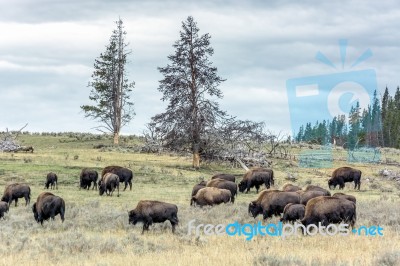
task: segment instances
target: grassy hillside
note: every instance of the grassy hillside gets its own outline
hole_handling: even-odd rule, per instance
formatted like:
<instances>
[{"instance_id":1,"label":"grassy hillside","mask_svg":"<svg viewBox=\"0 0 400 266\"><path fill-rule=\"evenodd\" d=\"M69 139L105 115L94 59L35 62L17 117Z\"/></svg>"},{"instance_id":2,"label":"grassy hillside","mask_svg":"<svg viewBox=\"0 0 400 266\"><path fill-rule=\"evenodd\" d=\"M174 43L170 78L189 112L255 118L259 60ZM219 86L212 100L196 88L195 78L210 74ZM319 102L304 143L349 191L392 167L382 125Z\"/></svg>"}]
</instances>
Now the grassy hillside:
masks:
<instances>
[{"instance_id":1,"label":"grassy hillside","mask_svg":"<svg viewBox=\"0 0 400 266\"><path fill-rule=\"evenodd\" d=\"M248 203L258 197L253 189L250 194L239 194L236 203L201 209L188 206L193 185L202 179L208 179L214 174L223 172L241 175L244 171L226 164L206 164L199 170L191 169L191 158L165 154L161 155L139 153L140 139L126 137L119 149L104 148L94 149L96 145L112 143L110 139L67 135L55 136L20 135L21 144L35 146L35 153L0 153L0 191L10 182L27 182L32 188L32 203L25 208L24 200L20 199L18 208L12 205L4 220L0 220L0 264L18 264L41 265L45 264L64 265L73 263L79 265L288 265L400 265L400 188L397 182L379 176L379 171L386 167L394 172L400 171L396 165L363 164L347 164L344 160L345 152L339 149L334 151L335 160L331 169L298 168L295 160L272 159L275 173L275 188L281 188L289 174L297 178L295 183L302 186L312 183L327 187L327 179L334 168L346 165L357 167L363 172L361 191L353 191L353 184L347 184L344 192L357 197L357 225L380 225L384 227L384 237L363 236L303 237L290 237L286 239L259 236L248 242L243 237L188 235L188 222L195 218L197 223L227 224L236 221L243 223L255 223L262 218L252 219L247 212ZM133 191L122 191L120 197L100 197L97 191L78 190L79 175L82 168L89 167L100 171L103 167L114 164L129 167L134 173ZM141 198L166 201L178 205L180 223L174 236L169 223L153 225L149 232L141 235L141 224L135 226L129 225L127 211L133 209ZM51 171L57 173L59 180L59 190L53 192L66 200L66 219L63 224L57 216L55 221L45 222L42 227L34 221L31 206L43 189L46 174ZM397 150L383 150L382 157L383 162L397 162L400 155ZM275 217L267 221L275 224L279 219ZM299 153L300 148L294 148L293 154Z\"/></svg>"}]
</instances>

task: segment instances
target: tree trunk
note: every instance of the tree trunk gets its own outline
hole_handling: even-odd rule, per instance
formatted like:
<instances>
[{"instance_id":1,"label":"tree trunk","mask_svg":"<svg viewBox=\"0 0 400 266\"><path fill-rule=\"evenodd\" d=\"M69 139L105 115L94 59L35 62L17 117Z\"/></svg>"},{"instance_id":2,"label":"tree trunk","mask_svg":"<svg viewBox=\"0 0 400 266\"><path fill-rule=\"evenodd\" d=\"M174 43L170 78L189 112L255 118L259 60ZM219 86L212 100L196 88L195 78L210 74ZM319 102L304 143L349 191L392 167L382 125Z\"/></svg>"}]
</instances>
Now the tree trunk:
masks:
<instances>
[{"instance_id":1,"label":"tree trunk","mask_svg":"<svg viewBox=\"0 0 400 266\"><path fill-rule=\"evenodd\" d=\"M200 156L199 152L194 152L193 155L193 168L198 169L200 168Z\"/></svg>"},{"instance_id":2,"label":"tree trunk","mask_svg":"<svg viewBox=\"0 0 400 266\"><path fill-rule=\"evenodd\" d=\"M196 169L199 169L200 167L200 159L199 146L198 144L194 144L193 147L193 160L192 167Z\"/></svg>"},{"instance_id":3,"label":"tree trunk","mask_svg":"<svg viewBox=\"0 0 400 266\"><path fill-rule=\"evenodd\" d=\"M114 132L114 145L118 145L119 143L119 132Z\"/></svg>"}]
</instances>

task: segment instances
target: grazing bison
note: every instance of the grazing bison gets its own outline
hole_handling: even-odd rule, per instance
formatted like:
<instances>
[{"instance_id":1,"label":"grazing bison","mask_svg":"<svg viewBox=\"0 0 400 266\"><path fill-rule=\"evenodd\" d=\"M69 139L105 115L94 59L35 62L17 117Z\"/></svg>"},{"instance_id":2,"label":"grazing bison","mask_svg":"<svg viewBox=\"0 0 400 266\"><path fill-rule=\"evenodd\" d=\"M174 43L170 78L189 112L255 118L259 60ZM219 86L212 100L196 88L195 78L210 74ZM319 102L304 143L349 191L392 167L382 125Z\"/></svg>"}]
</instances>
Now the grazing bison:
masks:
<instances>
[{"instance_id":1,"label":"grazing bison","mask_svg":"<svg viewBox=\"0 0 400 266\"><path fill-rule=\"evenodd\" d=\"M192 195L191 195L192 197L195 196L200 189L206 187L207 184L206 181L201 181L201 182L195 185L192 190Z\"/></svg>"},{"instance_id":2,"label":"grazing bison","mask_svg":"<svg viewBox=\"0 0 400 266\"><path fill-rule=\"evenodd\" d=\"M274 175L273 170L264 168L256 168L250 170L246 172L239 184L239 191L243 193L246 189L246 193L250 192L250 188L255 187L258 194L258 190L263 183L268 190L272 184L273 186L274 184Z\"/></svg>"},{"instance_id":3,"label":"grazing bison","mask_svg":"<svg viewBox=\"0 0 400 266\"><path fill-rule=\"evenodd\" d=\"M286 205L283 211L283 215L281 219L279 220L282 222L294 222L294 221L303 219L305 212L305 206L302 204L298 204L290 203Z\"/></svg>"},{"instance_id":4,"label":"grazing bison","mask_svg":"<svg viewBox=\"0 0 400 266\"><path fill-rule=\"evenodd\" d=\"M153 223L162 223L169 220L172 226L172 232L175 233L175 227L179 222L177 215L178 209L176 205L164 202L147 200L142 200L137 204L136 208L128 212L129 216L129 223L134 225L138 222L143 222L143 226L142 235L145 230L149 230L149 226Z\"/></svg>"},{"instance_id":5,"label":"grazing bison","mask_svg":"<svg viewBox=\"0 0 400 266\"><path fill-rule=\"evenodd\" d=\"M326 193L322 191L318 190L310 190L308 191L302 191L298 194L300 194L300 204L306 205L309 200L316 197L322 196L326 196Z\"/></svg>"},{"instance_id":6,"label":"grazing bison","mask_svg":"<svg viewBox=\"0 0 400 266\"><path fill-rule=\"evenodd\" d=\"M9 208L9 206L6 202L0 201L0 220L3 216L4 218L4 213L8 212Z\"/></svg>"},{"instance_id":7,"label":"grazing bison","mask_svg":"<svg viewBox=\"0 0 400 266\"><path fill-rule=\"evenodd\" d=\"M235 199L236 194L237 196L237 188L238 190L236 183L222 179L218 178L216 179L212 179L211 181L207 182L207 187L214 187L222 189L226 189L230 191L231 193L231 202L234 203Z\"/></svg>"},{"instance_id":8,"label":"grazing bison","mask_svg":"<svg viewBox=\"0 0 400 266\"><path fill-rule=\"evenodd\" d=\"M343 198L351 201L355 203L356 203L356 198L354 196L345 194L343 193L336 193L332 195L334 197Z\"/></svg>"},{"instance_id":9,"label":"grazing bison","mask_svg":"<svg viewBox=\"0 0 400 266\"><path fill-rule=\"evenodd\" d=\"M193 196L191 200L190 205L194 205L195 204L200 206L209 205L211 206L229 202L230 201L232 196L230 191L226 189L221 189L213 187L207 187L200 189L195 196Z\"/></svg>"},{"instance_id":10,"label":"grazing bison","mask_svg":"<svg viewBox=\"0 0 400 266\"><path fill-rule=\"evenodd\" d=\"M335 189L337 185L339 185L339 189L343 189L345 185L346 182L354 182L355 186L354 187L355 190L358 186L358 190L360 190L361 178L361 171L357 169L349 167L340 167L333 171L332 176L328 181L328 185L330 189Z\"/></svg>"},{"instance_id":11,"label":"grazing bison","mask_svg":"<svg viewBox=\"0 0 400 266\"><path fill-rule=\"evenodd\" d=\"M215 179L218 178L233 182L235 182L236 178L234 175L228 174L217 174L213 176L212 175L211 179Z\"/></svg>"},{"instance_id":12,"label":"grazing bison","mask_svg":"<svg viewBox=\"0 0 400 266\"><path fill-rule=\"evenodd\" d=\"M322 196L311 199L307 204L305 208L305 215L301 222L304 226L307 226L313 224L318 226L318 223L321 223L321 225L326 226L332 223L339 223L344 222L349 223L353 228L356 221L356 204L353 202L343 198L332 197L328 196Z\"/></svg>"},{"instance_id":13,"label":"grazing bison","mask_svg":"<svg viewBox=\"0 0 400 266\"><path fill-rule=\"evenodd\" d=\"M99 182L98 187L99 185L99 194L101 197L104 193L105 192L107 196L112 196L113 193L116 188L118 192L117 195L119 198L119 178L116 174L110 173L106 173Z\"/></svg>"},{"instance_id":14,"label":"grazing bison","mask_svg":"<svg viewBox=\"0 0 400 266\"><path fill-rule=\"evenodd\" d=\"M298 186L291 184L285 184L282 189L282 191L290 192L294 192L302 190L302 188Z\"/></svg>"},{"instance_id":15,"label":"grazing bison","mask_svg":"<svg viewBox=\"0 0 400 266\"><path fill-rule=\"evenodd\" d=\"M43 221L51 218L54 220L56 215L60 214L62 222L64 222L65 208L65 203L63 199L49 192L43 192L38 196L37 201L33 204L32 209L34 216L35 220L39 223L40 222L43 226Z\"/></svg>"},{"instance_id":16,"label":"grazing bison","mask_svg":"<svg viewBox=\"0 0 400 266\"><path fill-rule=\"evenodd\" d=\"M7 186L1 199L1 201L7 202L10 206L13 200L15 200L15 206L17 206L18 200L18 198L23 198L24 196L26 203L27 206L30 201L30 193L31 191L29 186L25 184L14 183Z\"/></svg>"},{"instance_id":17,"label":"grazing bison","mask_svg":"<svg viewBox=\"0 0 400 266\"><path fill-rule=\"evenodd\" d=\"M58 189L58 184L57 186L58 180L57 175L55 173L51 172L47 174L46 179L45 188L48 189L49 189L49 185L51 189L55 189L54 188Z\"/></svg>"},{"instance_id":18,"label":"grazing bison","mask_svg":"<svg viewBox=\"0 0 400 266\"><path fill-rule=\"evenodd\" d=\"M266 219L274 215L278 215L282 214L285 206L290 203L294 203L296 204L300 203L300 197L298 193L294 192L287 192L276 190L263 190L260 194L257 200L250 202L248 209L249 213L251 213L254 218L262 213L263 215L263 219Z\"/></svg>"},{"instance_id":19,"label":"grazing bison","mask_svg":"<svg viewBox=\"0 0 400 266\"><path fill-rule=\"evenodd\" d=\"M93 187L92 190L96 188L97 190L97 186L98 172L94 170L86 168L83 168L80 175L80 190L81 188L89 190L91 186L92 182L93 183Z\"/></svg>"},{"instance_id":20,"label":"grazing bison","mask_svg":"<svg viewBox=\"0 0 400 266\"><path fill-rule=\"evenodd\" d=\"M119 178L119 182L124 183L125 183L124 191L126 190L128 183L131 191L132 190L132 186L133 172L129 169L119 166L108 166L104 168L101 175L102 177L107 173L111 173L116 174Z\"/></svg>"},{"instance_id":21,"label":"grazing bison","mask_svg":"<svg viewBox=\"0 0 400 266\"><path fill-rule=\"evenodd\" d=\"M331 193L327 190L321 187L314 185L308 185L305 189L304 191L320 191L324 192L325 195L323 196L331 196Z\"/></svg>"}]
</instances>

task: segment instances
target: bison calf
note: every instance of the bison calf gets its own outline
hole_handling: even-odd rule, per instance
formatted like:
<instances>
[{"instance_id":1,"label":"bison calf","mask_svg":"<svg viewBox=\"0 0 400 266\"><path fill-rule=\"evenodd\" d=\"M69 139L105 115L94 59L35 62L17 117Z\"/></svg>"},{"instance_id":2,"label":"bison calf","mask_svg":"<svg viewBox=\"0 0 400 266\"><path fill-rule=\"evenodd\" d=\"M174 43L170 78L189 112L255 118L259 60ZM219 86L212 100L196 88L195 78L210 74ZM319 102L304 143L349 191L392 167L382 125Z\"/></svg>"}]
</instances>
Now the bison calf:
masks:
<instances>
[{"instance_id":1,"label":"bison calf","mask_svg":"<svg viewBox=\"0 0 400 266\"><path fill-rule=\"evenodd\" d=\"M56 174L52 172L51 172L47 174L46 179L45 188L48 189L49 189L49 185L51 189L55 188L58 189L58 188L57 182L58 184L58 178Z\"/></svg>"},{"instance_id":2,"label":"bison calf","mask_svg":"<svg viewBox=\"0 0 400 266\"><path fill-rule=\"evenodd\" d=\"M4 213L8 212L9 208L8 204L6 202L0 201L0 219L4 217Z\"/></svg>"},{"instance_id":3,"label":"bison calf","mask_svg":"<svg viewBox=\"0 0 400 266\"><path fill-rule=\"evenodd\" d=\"M39 223L40 222L43 226L43 221L51 218L54 220L56 215L60 214L62 222L64 222L65 208L65 204L64 200L60 197L54 195L54 194L47 192L43 192L38 196L37 201L33 204L32 209L34 216L35 220Z\"/></svg>"},{"instance_id":4,"label":"bison calf","mask_svg":"<svg viewBox=\"0 0 400 266\"><path fill-rule=\"evenodd\" d=\"M305 206L302 204L298 204L290 203L286 205L283 211L283 215L281 219L279 220L282 222L294 222L294 221L303 219L305 212Z\"/></svg>"},{"instance_id":5,"label":"bison calf","mask_svg":"<svg viewBox=\"0 0 400 266\"><path fill-rule=\"evenodd\" d=\"M116 188L118 192L117 195L119 198L119 177L115 174L110 173L106 173L99 182L99 194L101 197L104 193L105 192L107 196L112 196L113 193Z\"/></svg>"},{"instance_id":6,"label":"bison calf","mask_svg":"<svg viewBox=\"0 0 400 266\"><path fill-rule=\"evenodd\" d=\"M1 201L7 202L10 206L13 200L15 201L15 206L17 206L18 198L23 198L24 196L26 203L27 206L30 201L30 193L31 191L29 186L25 184L14 183L7 186L1 199Z\"/></svg>"},{"instance_id":7,"label":"bison calf","mask_svg":"<svg viewBox=\"0 0 400 266\"><path fill-rule=\"evenodd\" d=\"M172 232L175 233L175 227L179 222L177 215L178 209L176 205L164 202L147 200L142 200L137 204L136 208L128 212L129 218L129 223L134 225L139 222L143 222L143 226L142 235L145 230L149 230L149 226L155 223L162 223L169 220L172 226Z\"/></svg>"}]
</instances>

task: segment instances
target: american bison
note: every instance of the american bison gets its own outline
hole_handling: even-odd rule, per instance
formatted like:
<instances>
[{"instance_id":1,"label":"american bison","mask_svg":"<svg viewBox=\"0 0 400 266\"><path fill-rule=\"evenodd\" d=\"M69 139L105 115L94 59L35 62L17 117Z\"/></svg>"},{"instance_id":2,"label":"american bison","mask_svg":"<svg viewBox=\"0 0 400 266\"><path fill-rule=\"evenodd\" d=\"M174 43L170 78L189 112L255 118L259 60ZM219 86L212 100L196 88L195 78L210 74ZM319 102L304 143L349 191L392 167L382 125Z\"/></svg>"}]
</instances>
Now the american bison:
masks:
<instances>
[{"instance_id":1,"label":"american bison","mask_svg":"<svg viewBox=\"0 0 400 266\"><path fill-rule=\"evenodd\" d=\"M126 190L128 183L131 191L132 189L132 185L133 173L130 169L119 166L108 166L104 168L101 175L102 177L107 173L111 173L116 174L119 178L119 182L124 183L125 183L124 191Z\"/></svg>"},{"instance_id":2,"label":"american bison","mask_svg":"<svg viewBox=\"0 0 400 266\"><path fill-rule=\"evenodd\" d=\"M40 222L43 226L43 221L51 218L54 220L56 215L60 214L62 222L64 222L65 208L65 204L64 200L60 197L53 194L49 192L43 192L38 196L37 201L33 204L32 209L34 216L35 220L39 223Z\"/></svg>"},{"instance_id":3,"label":"american bison","mask_svg":"<svg viewBox=\"0 0 400 266\"><path fill-rule=\"evenodd\" d=\"M207 183L206 181L201 181L201 182L197 184L193 187L191 197L192 195L192 197L196 195L199 189L200 190L202 188L206 187Z\"/></svg>"},{"instance_id":4,"label":"american bison","mask_svg":"<svg viewBox=\"0 0 400 266\"><path fill-rule=\"evenodd\" d=\"M212 175L211 179L215 179L218 178L233 182L235 182L236 178L234 175L228 174L217 174L213 176Z\"/></svg>"},{"instance_id":5,"label":"american bison","mask_svg":"<svg viewBox=\"0 0 400 266\"><path fill-rule=\"evenodd\" d=\"M26 204L27 206L30 201L30 196L31 190L29 186L25 184L14 183L7 186L1 199L1 201L7 202L10 206L13 200L15 200L15 206L17 206L18 200L18 198L25 198Z\"/></svg>"},{"instance_id":6,"label":"american bison","mask_svg":"<svg viewBox=\"0 0 400 266\"><path fill-rule=\"evenodd\" d=\"M9 207L8 203L1 201L0 202L0 219L4 217L4 213L8 212L9 208Z\"/></svg>"},{"instance_id":7,"label":"american bison","mask_svg":"<svg viewBox=\"0 0 400 266\"><path fill-rule=\"evenodd\" d=\"M356 198L354 196L345 194L343 193L336 193L332 195L334 197L343 198L351 201L355 203L356 203Z\"/></svg>"},{"instance_id":8,"label":"american bison","mask_svg":"<svg viewBox=\"0 0 400 266\"><path fill-rule=\"evenodd\" d=\"M228 203L231 199L232 196L230 191L226 189L221 189L213 187L207 187L200 189L195 196L193 196L191 200L190 205L194 205L195 204L200 206L211 205L209 206L217 205L223 203Z\"/></svg>"},{"instance_id":9,"label":"american bison","mask_svg":"<svg viewBox=\"0 0 400 266\"><path fill-rule=\"evenodd\" d=\"M316 197L322 196L326 196L326 193L322 191L318 190L310 190L308 191L302 191L298 194L300 194L300 204L306 205L309 200Z\"/></svg>"},{"instance_id":10,"label":"american bison","mask_svg":"<svg viewBox=\"0 0 400 266\"><path fill-rule=\"evenodd\" d=\"M46 179L45 188L48 189L49 189L49 185L51 189L55 189L54 188L58 189L58 184L57 186L58 180L58 178L56 174L52 172L51 172L47 174Z\"/></svg>"},{"instance_id":11,"label":"american bison","mask_svg":"<svg viewBox=\"0 0 400 266\"><path fill-rule=\"evenodd\" d=\"M307 226L313 224L318 226L318 223L321 223L321 225L326 226L332 223L339 223L344 222L349 223L353 228L356 221L356 204L353 202L346 199L328 196L322 196L311 199L307 204L305 208L305 215L301 222L304 226Z\"/></svg>"},{"instance_id":12,"label":"american bison","mask_svg":"<svg viewBox=\"0 0 400 266\"><path fill-rule=\"evenodd\" d=\"M239 191L243 193L246 189L246 193L250 192L250 188L255 187L256 189L257 194L259 190L259 189L262 184L264 184L267 189L269 189L271 185L274 185L274 175L273 170L264 168L254 168L246 172L239 184Z\"/></svg>"},{"instance_id":13,"label":"american bison","mask_svg":"<svg viewBox=\"0 0 400 266\"><path fill-rule=\"evenodd\" d=\"M276 190L266 190L261 192L257 200L250 202L248 209L249 213L251 213L254 218L262 213L263 215L263 220L271 217L274 215L278 216L282 214L285 206L290 203L294 203L296 204L300 203L300 197L298 193L294 192L287 192Z\"/></svg>"},{"instance_id":14,"label":"american bison","mask_svg":"<svg viewBox=\"0 0 400 266\"><path fill-rule=\"evenodd\" d=\"M290 192L294 192L302 190L302 188L298 186L291 184L287 183L289 184L285 184L282 189L282 191Z\"/></svg>"},{"instance_id":15,"label":"american bison","mask_svg":"<svg viewBox=\"0 0 400 266\"><path fill-rule=\"evenodd\" d=\"M119 198L119 178L116 174L110 173L106 173L101 179L99 182L99 194L101 197L104 193L105 192L107 196L112 196L113 193L116 188L117 190L117 195Z\"/></svg>"},{"instance_id":16,"label":"american bison","mask_svg":"<svg viewBox=\"0 0 400 266\"><path fill-rule=\"evenodd\" d=\"M172 226L172 232L175 233L175 227L179 222L177 215L178 209L176 205L168 203L157 201L146 200L142 200L137 204L136 208L128 212L129 216L129 223L134 225L138 222L143 222L143 226L142 235L145 230L149 230L149 226L153 223L162 223L169 220Z\"/></svg>"},{"instance_id":17,"label":"american bison","mask_svg":"<svg viewBox=\"0 0 400 266\"><path fill-rule=\"evenodd\" d=\"M298 204L290 203L286 205L283 211L283 215L281 219L279 220L282 222L294 222L294 221L303 219L305 212L305 206L302 204Z\"/></svg>"},{"instance_id":18,"label":"american bison","mask_svg":"<svg viewBox=\"0 0 400 266\"><path fill-rule=\"evenodd\" d=\"M207 187L214 187L222 189L226 189L230 191L231 193L231 202L234 203L235 199L236 194L237 196L237 188L238 190L236 183L226 180L218 178L216 179L212 179L211 181L207 182Z\"/></svg>"},{"instance_id":19,"label":"american bison","mask_svg":"<svg viewBox=\"0 0 400 266\"><path fill-rule=\"evenodd\" d=\"M81 188L89 190L93 182L93 186L92 190L96 188L97 190L97 186L98 172L92 169L91 169L86 168L82 169L80 176L80 190Z\"/></svg>"},{"instance_id":20,"label":"american bison","mask_svg":"<svg viewBox=\"0 0 400 266\"><path fill-rule=\"evenodd\" d=\"M320 191L324 192L324 196L331 196L331 193L327 190L319 186L315 185L309 185L303 190L306 191Z\"/></svg>"},{"instance_id":21,"label":"american bison","mask_svg":"<svg viewBox=\"0 0 400 266\"><path fill-rule=\"evenodd\" d=\"M361 171L357 169L349 167L340 167L333 171L332 176L328 181L328 185L330 189L335 189L337 185L339 185L339 189L343 189L345 187L345 183L348 182L354 182L355 186L354 187L355 190L358 186L358 190L360 190L361 180Z\"/></svg>"}]
</instances>

